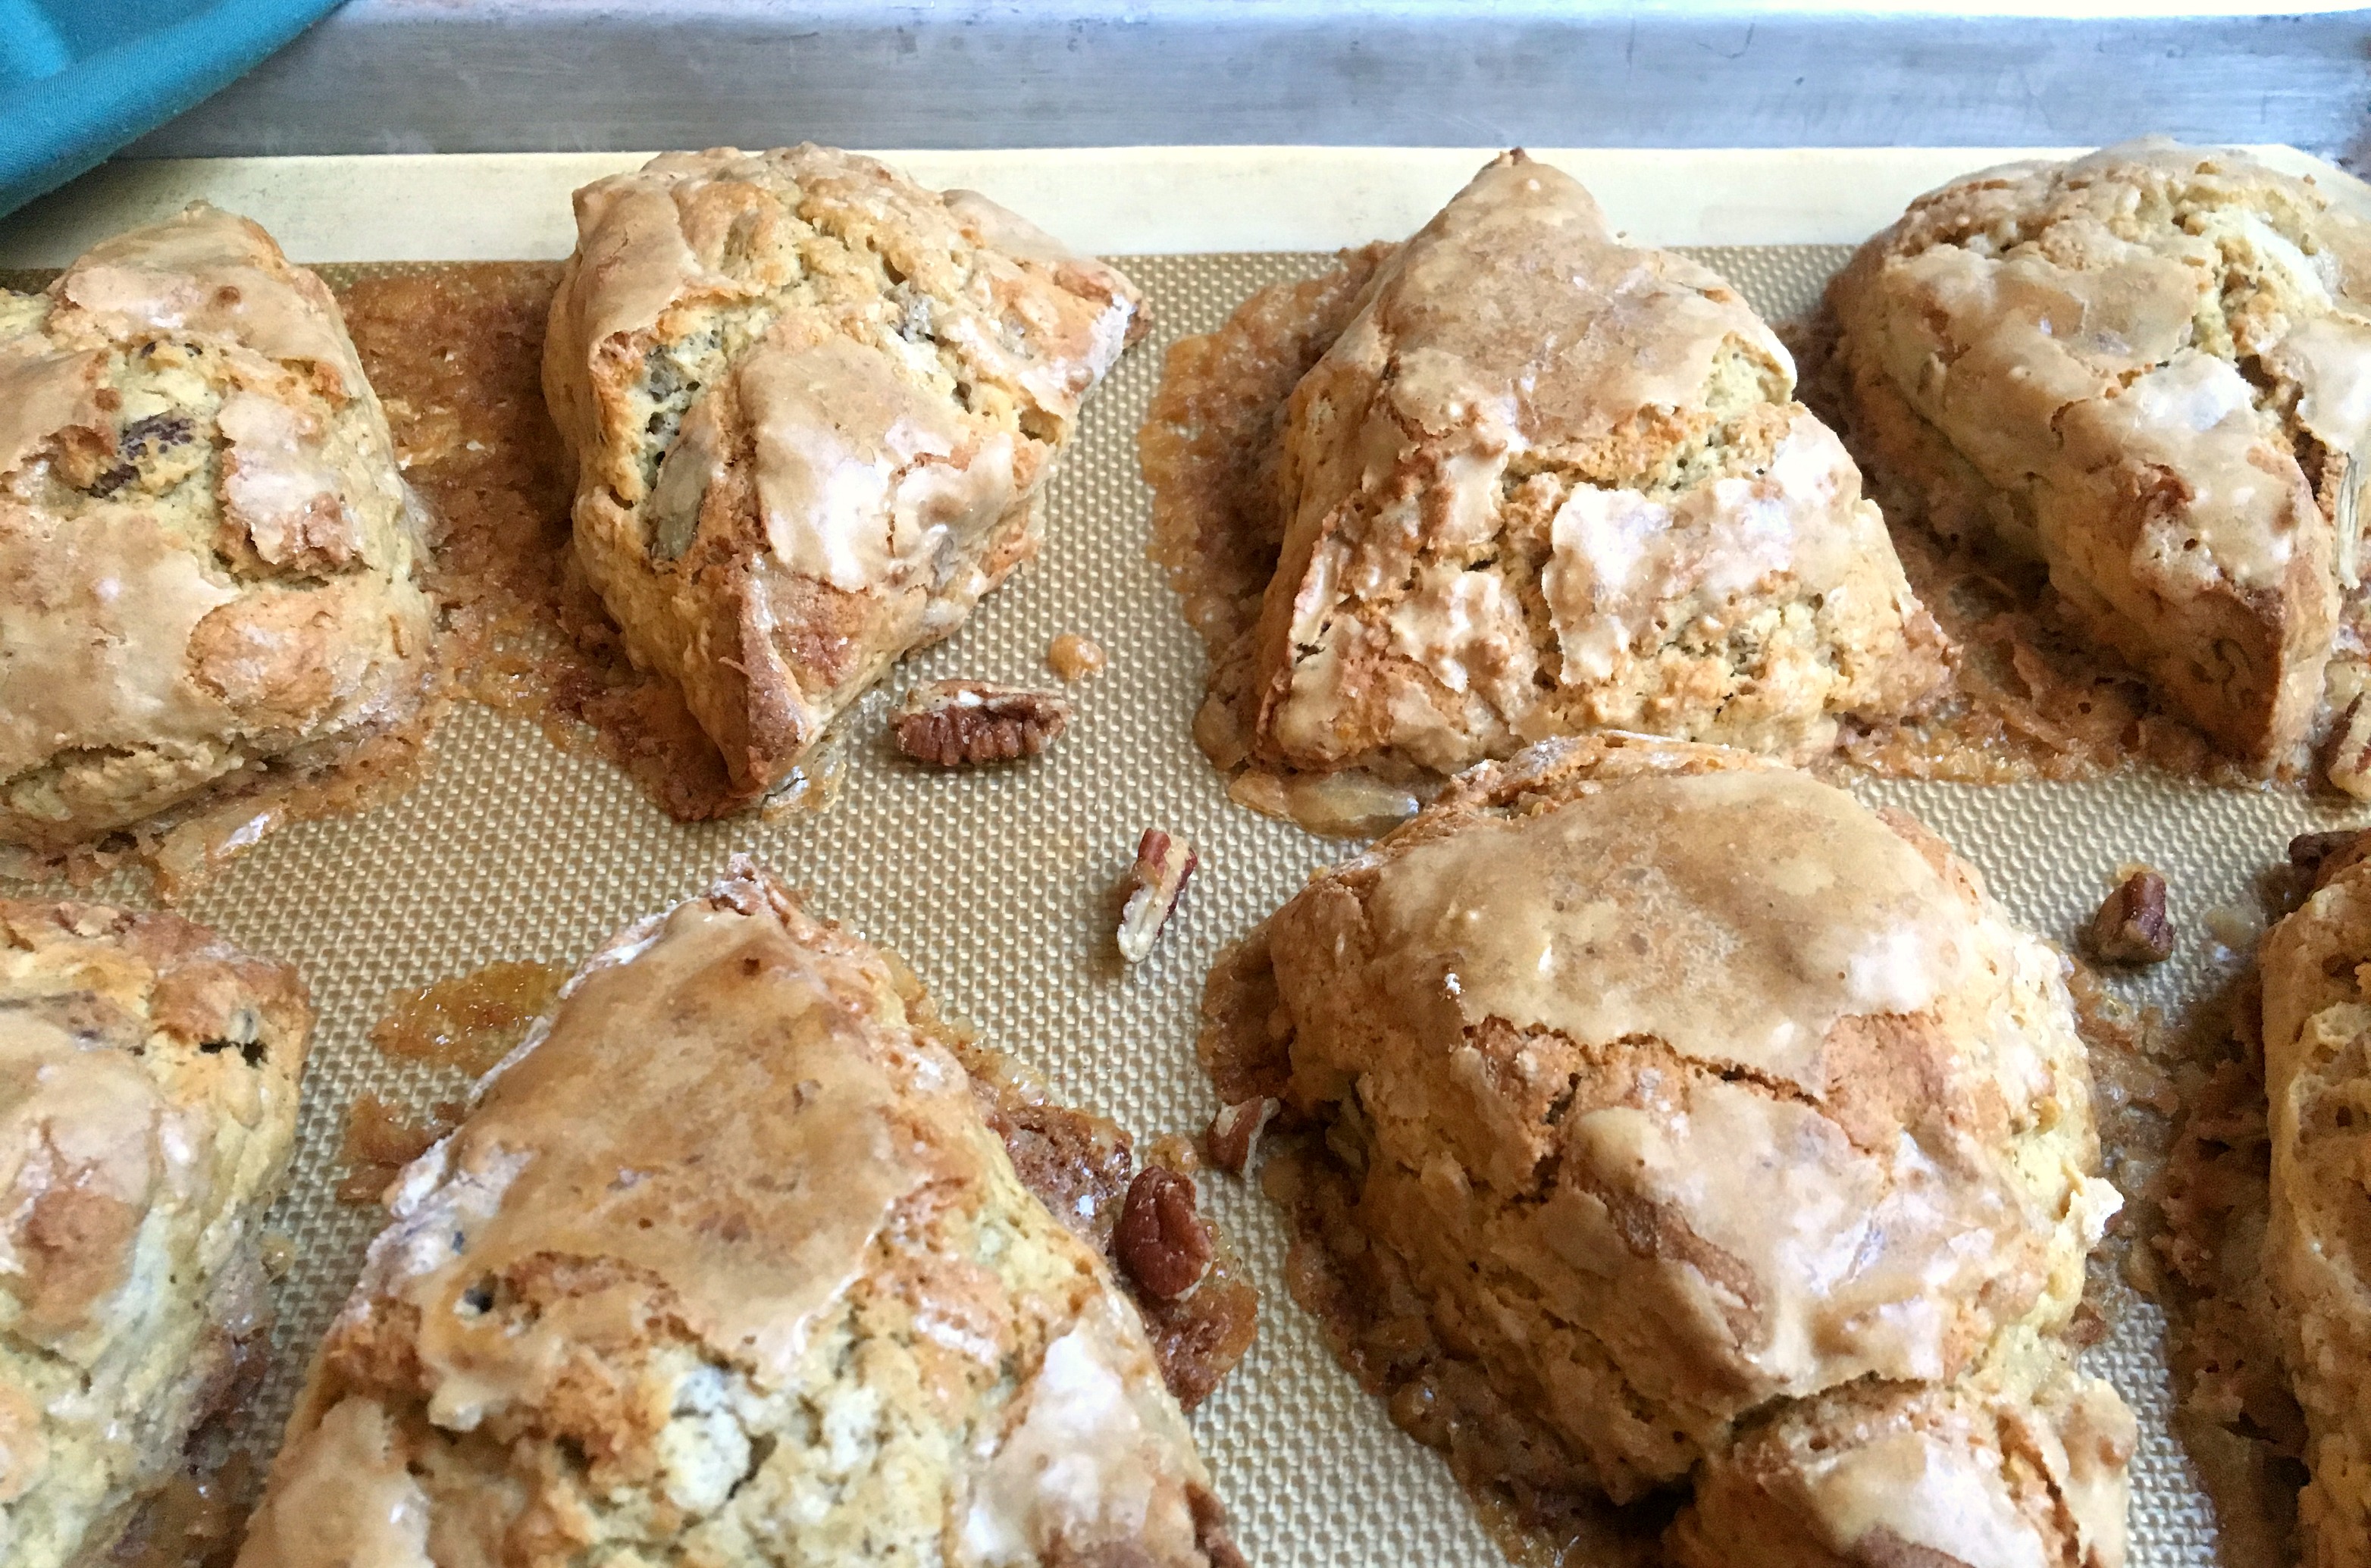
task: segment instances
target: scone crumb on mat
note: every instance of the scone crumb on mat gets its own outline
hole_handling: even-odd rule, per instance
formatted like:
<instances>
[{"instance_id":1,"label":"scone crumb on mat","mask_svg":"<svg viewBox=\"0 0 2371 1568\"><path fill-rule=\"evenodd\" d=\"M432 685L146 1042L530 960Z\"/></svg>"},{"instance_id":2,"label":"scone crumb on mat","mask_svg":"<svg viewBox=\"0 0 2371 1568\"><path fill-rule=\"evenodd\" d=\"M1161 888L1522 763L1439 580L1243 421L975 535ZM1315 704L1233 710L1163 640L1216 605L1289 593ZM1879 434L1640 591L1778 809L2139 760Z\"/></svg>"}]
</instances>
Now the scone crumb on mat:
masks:
<instances>
[{"instance_id":1,"label":"scone crumb on mat","mask_svg":"<svg viewBox=\"0 0 2371 1568\"><path fill-rule=\"evenodd\" d=\"M890 715L890 727L901 753L916 761L946 768L1014 761L1040 755L1067 729L1071 712L1069 701L1058 694L966 679L948 679L919 685L911 689Z\"/></svg>"},{"instance_id":2,"label":"scone crumb on mat","mask_svg":"<svg viewBox=\"0 0 2371 1568\"><path fill-rule=\"evenodd\" d=\"M1124 960L1136 964L1149 957L1161 932L1174 914L1199 861L1195 852L1184 840L1160 829L1148 827L1141 836L1133 862L1122 884L1123 898L1116 934L1117 946Z\"/></svg>"},{"instance_id":3,"label":"scone crumb on mat","mask_svg":"<svg viewBox=\"0 0 2371 1568\"><path fill-rule=\"evenodd\" d=\"M1048 646L1046 663L1066 683L1075 683L1102 672L1108 664L1108 655L1101 645L1081 634L1066 632L1057 636Z\"/></svg>"}]
</instances>

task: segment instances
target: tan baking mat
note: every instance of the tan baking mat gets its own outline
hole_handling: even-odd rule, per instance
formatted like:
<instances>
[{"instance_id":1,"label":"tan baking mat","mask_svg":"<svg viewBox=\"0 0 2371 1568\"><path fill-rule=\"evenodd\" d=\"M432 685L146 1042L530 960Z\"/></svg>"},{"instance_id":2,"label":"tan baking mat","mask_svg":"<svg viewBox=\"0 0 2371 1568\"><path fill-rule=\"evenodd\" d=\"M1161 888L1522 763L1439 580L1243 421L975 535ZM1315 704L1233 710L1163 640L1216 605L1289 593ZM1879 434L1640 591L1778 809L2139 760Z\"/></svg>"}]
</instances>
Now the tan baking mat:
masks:
<instances>
[{"instance_id":1,"label":"tan baking mat","mask_svg":"<svg viewBox=\"0 0 2371 1568\"><path fill-rule=\"evenodd\" d=\"M617 769L554 748L527 723L464 706L444 729L435 773L406 798L353 821L301 824L272 837L192 901L189 912L252 947L300 963L319 1010L292 1193L275 1217L297 1246L280 1292L279 1361L249 1430L276 1432L314 1338L343 1296L378 1216L333 1202L344 1113L364 1089L420 1109L454 1087L378 1055L364 1037L392 992L510 957L572 962L618 926L699 889L734 849L752 849L810 892L816 908L906 953L945 1007L1045 1073L1060 1093L1142 1132L1198 1127L1213 1106L1193 1064L1196 1001L1211 957L1347 847L1233 806L1187 735L1203 687L1202 651L1145 552L1149 496L1137 476L1132 440L1170 339L1211 329L1253 288L1318 270L1322 256L1139 258L1124 263L1147 291L1155 324L1086 411L1081 444L1053 485L1047 548L949 642L915 659L850 717L850 767L839 802L818 814L685 826L668 820ZM1266 1296L1260 1342L1194 1422L1247 1552L1268 1568L1501 1562L1439 1457L1401 1435L1335 1361L1281 1286L1284 1227L1252 1188L1209 1176L1205 1198L1241 1239ZM2223 970L2200 918L2213 903L2250 904L2250 881L2294 833L2338 820L2302 799L2122 778L2099 784L1977 788L1858 781L1868 797L1912 808L1973 859L2020 918L2062 941L2090 911L2118 861L2145 858L2167 872L2183 937L2177 959L2129 993L2170 1007L2202 993ZM909 680L957 675L1045 683L1044 649L1065 630L1088 634L1112 653L1110 670L1076 688L1077 721L1046 758L1017 768L951 776L918 771L894 755L879 733L888 697ZM2114 1327L2091 1357L2140 1413L2132 1562L2143 1565L2211 1562L2213 1519L2169 1435L2158 1316L2119 1288L2105 1302ZM1183 833L1202 854L1186 909L1149 963L1125 973L1112 948L1105 898L1148 824ZM1846 252L1834 247L1698 250L1775 319L1802 310Z\"/></svg>"}]
</instances>

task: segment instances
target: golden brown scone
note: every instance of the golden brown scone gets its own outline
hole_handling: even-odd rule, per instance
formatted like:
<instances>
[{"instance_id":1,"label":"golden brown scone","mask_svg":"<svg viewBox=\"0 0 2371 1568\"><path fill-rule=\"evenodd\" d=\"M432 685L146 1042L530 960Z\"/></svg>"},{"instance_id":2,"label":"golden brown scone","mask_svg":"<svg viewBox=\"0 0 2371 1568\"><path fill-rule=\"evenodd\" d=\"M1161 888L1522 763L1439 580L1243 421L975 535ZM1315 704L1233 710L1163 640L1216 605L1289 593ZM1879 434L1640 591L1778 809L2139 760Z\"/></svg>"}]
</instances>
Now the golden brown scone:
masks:
<instances>
[{"instance_id":1,"label":"golden brown scone","mask_svg":"<svg viewBox=\"0 0 2371 1568\"><path fill-rule=\"evenodd\" d=\"M778 882L743 859L709 893L624 932L589 960L521 1050L481 1084L468 1119L391 1189L392 1219L319 1352L240 1561L243 1568L487 1562L525 1568L580 1562L1194 1565L1236 1563L1203 1467L1131 1307L1095 1252L1022 1188L956 1058L908 1016L897 976L879 951L804 913Z\"/></svg>"},{"instance_id":2,"label":"golden brown scone","mask_svg":"<svg viewBox=\"0 0 2371 1568\"><path fill-rule=\"evenodd\" d=\"M1412 822L1356 859L1316 875L1215 978L1205 1050L1224 1101L1276 1094L1356 1176L1358 1227L1401 1264L1443 1345L1480 1365L1505 1402L1564 1458L1564 1484L1625 1501L1680 1481L1773 1406L1868 1378L1936 1384L1960 1375L2004 1330L2063 1325L2082 1295L2085 1257L2119 1200L2099 1178L2087 1069L2058 955L2012 927L1965 863L1918 824L1749 753L1632 735L1556 740L1465 774Z\"/></svg>"},{"instance_id":3,"label":"golden brown scone","mask_svg":"<svg viewBox=\"0 0 2371 1568\"><path fill-rule=\"evenodd\" d=\"M2360 586L2355 494L2371 451L2371 227L2311 185L2235 152L2185 148L2160 141L2120 145L2064 164L2018 164L1972 175L1918 200L1899 223L1867 244L1830 290L1855 432L1946 539L1983 539L2047 563L2051 581L2090 633L2145 672L2166 700L2236 757L2267 770L2285 761L2314 723L2342 599Z\"/></svg>"},{"instance_id":4,"label":"golden brown scone","mask_svg":"<svg viewBox=\"0 0 2371 1568\"><path fill-rule=\"evenodd\" d=\"M253 224L199 203L172 218L96 245L38 295L0 294L0 844L52 856L153 819L319 773L420 717L432 665L433 606L419 582L421 514L399 474L386 423L328 289Z\"/></svg>"},{"instance_id":5,"label":"golden brown scone","mask_svg":"<svg viewBox=\"0 0 2371 1568\"><path fill-rule=\"evenodd\" d=\"M2109 1383L2075 1372L2063 1341L2020 1329L2006 1335L1981 1365L1951 1385L1856 1383L1785 1408L1704 1466L1690 1505L1666 1538L1677 1568L2119 1568L2124 1558L2129 1462L2137 1435L2134 1418Z\"/></svg>"},{"instance_id":6,"label":"golden brown scone","mask_svg":"<svg viewBox=\"0 0 2371 1568\"><path fill-rule=\"evenodd\" d=\"M1040 542L1043 488L1091 388L1145 326L1137 290L1116 270L1074 255L1019 217L969 191L931 192L868 158L811 144L767 153L670 154L576 192L579 241L554 303L544 366L545 395L576 463L575 548L640 665L673 677L725 761L740 805L781 786L831 719L908 651L943 638Z\"/></svg>"},{"instance_id":7,"label":"golden brown scone","mask_svg":"<svg viewBox=\"0 0 2371 1568\"><path fill-rule=\"evenodd\" d=\"M1621 245L1585 190L1561 172L1511 152L1487 167L1370 282L1357 317L1292 392L1280 472L1284 543L1255 638L1255 760L1298 768L1453 769L1549 735L1614 726L1790 752L1824 746L1844 713L1894 716L1940 680L1939 635L1911 594L1878 513L1837 438L1796 401L1787 351L1722 280L1683 257Z\"/></svg>"},{"instance_id":8,"label":"golden brown scone","mask_svg":"<svg viewBox=\"0 0 2371 1568\"><path fill-rule=\"evenodd\" d=\"M2371 862L2357 861L2339 872L2267 935L2261 948L2264 1065L2273 1170L2264 1265L2281 1322L2284 1362L2307 1424L2309 1481L2299 1500L2299 1520L2310 1568L2371 1564L2371 1225L2366 1225L2366 1178L2371 1178Z\"/></svg>"},{"instance_id":9,"label":"golden brown scone","mask_svg":"<svg viewBox=\"0 0 2371 1568\"><path fill-rule=\"evenodd\" d=\"M204 929L174 917L89 905L0 900L0 1558L15 1568L58 1568L102 1562L148 1497L181 1472L192 1431L230 1404L268 1348L270 1312L256 1244L262 1214L280 1192L289 1159L311 1011L293 970L238 952Z\"/></svg>"}]
</instances>

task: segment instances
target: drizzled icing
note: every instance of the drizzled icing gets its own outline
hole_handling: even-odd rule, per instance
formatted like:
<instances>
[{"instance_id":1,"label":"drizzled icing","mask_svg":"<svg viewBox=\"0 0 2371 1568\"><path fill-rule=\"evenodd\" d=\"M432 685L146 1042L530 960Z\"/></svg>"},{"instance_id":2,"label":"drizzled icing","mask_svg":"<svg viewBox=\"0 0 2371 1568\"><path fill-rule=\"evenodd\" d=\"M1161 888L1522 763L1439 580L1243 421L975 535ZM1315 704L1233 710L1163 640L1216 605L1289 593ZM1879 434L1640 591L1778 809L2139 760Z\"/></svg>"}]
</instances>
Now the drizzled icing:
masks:
<instances>
[{"instance_id":1,"label":"drizzled icing","mask_svg":"<svg viewBox=\"0 0 2371 1568\"><path fill-rule=\"evenodd\" d=\"M1649 1035L1702 1062L1732 1063L1822 1090L1821 1043L1836 1020L1853 1014L1921 1011L1960 980L1971 962L1968 910L1920 854L1847 795L1791 771L1752 769L1632 780L1603 794L1526 817L1479 820L1457 836L1413 847L1384 868L1368 906L1379 945L1439 957L1432 975L1469 1022L1493 1017L1591 1043Z\"/></svg>"},{"instance_id":2,"label":"drizzled icing","mask_svg":"<svg viewBox=\"0 0 2371 1568\"><path fill-rule=\"evenodd\" d=\"M405 1180L392 1228L374 1249L372 1274L422 1307L419 1355L438 1424L470 1430L489 1412L540 1401L571 1341L566 1323L541 1322L519 1334L463 1299L481 1281L543 1253L609 1258L664 1287L673 1310L717 1352L772 1387L789 1380L813 1319L862 1272L874 1236L899 1201L934 1181L974 1177L978 1152L963 1130L974 1112L961 1080L880 1028L876 1000L846 966L793 941L779 924L699 899L677 909L631 962L589 968L569 991L547 1032L494 1077L463 1128Z\"/></svg>"},{"instance_id":3,"label":"drizzled icing","mask_svg":"<svg viewBox=\"0 0 2371 1568\"><path fill-rule=\"evenodd\" d=\"M327 291L311 274L287 268L260 229L245 219L197 205L168 221L103 241L85 253L59 282L64 297L106 321L116 332L130 329L230 338L272 359L310 361L341 377L344 397L358 396L366 386Z\"/></svg>"},{"instance_id":4,"label":"drizzled icing","mask_svg":"<svg viewBox=\"0 0 2371 1568\"><path fill-rule=\"evenodd\" d=\"M836 336L800 347L764 344L746 356L736 370L741 404L754 434L754 476L769 548L785 566L853 594L904 575L943 555L968 546L998 519L1013 498L1013 443L1009 433L970 426L943 399L897 376L875 352Z\"/></svg>"},{"instance_id":5,"label":"drizzled icing","mask_svg":"<svg viewBox=\"0 0 2371 1568\"><path fill-rule=\"evenodd\" d=\"M1845 525L1858 478L1839 440L1807 411L1798 411L1764 474L1724 478L1664 498L1584 484L1576 487L1552 519L1552 556L1542 574L1542 587L1556 630L1566 681L1602 680L1613 674L1621 652L1658 622L1673 623L1752 591L1764 578L1787 572L1810 582L1838 582L1848 572L1857 531Z\"/></svg>"}]
</instances>

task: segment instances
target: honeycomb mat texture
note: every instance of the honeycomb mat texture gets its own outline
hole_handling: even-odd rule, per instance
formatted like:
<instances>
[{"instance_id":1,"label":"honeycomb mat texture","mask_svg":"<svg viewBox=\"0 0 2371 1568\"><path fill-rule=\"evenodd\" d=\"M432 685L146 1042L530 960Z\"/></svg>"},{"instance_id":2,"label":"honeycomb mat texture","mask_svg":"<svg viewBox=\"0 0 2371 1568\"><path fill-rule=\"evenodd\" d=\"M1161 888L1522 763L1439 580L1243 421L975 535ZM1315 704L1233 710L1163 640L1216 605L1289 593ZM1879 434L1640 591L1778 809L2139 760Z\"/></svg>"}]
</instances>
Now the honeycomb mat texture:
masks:
<instances>
[{"instance_id":1,"label":"honeycomb mat texture","mask_svg":"<svg viewBox=\"0 0 2371 1568\"><path fill-rule=\"evenodd\" d=\"M458 1090L455 1078L382 1057L365 1038L394 992L510 958L573 963L618 927L701 889L734 850L751 850L809 893L815 908L906 954L943 1005L1043 1073L1059 1094L1146 1134L1199 1128L1214 1107L1193 1058L1198 991L1214 955L1348 847L1236 807L1187 734L1205 681L1202 651L1146 551L1149 507L1132 444L1169 340L1214 328L1254 288L1318 271L1323 255L1143 257L1123 262L1149 295L1154 327L1087 409L1079 444L1052 485L1047 547L949 641L911 660L849 717L845 787L823 812L687 826L666 819L619 769L553 747L527 722L465 705L443 729L434 772L403 799L353 819L300 824L272 836L189 903L188 912L250 947L299 963L319 1010L292 1188L272 1222L295 1241L294 1264L279 1285L275 1367L243 1434L269 1452L318 1333L343 1298L380 1215L334 1201L346 1110L366 1090L418 1112ZM1266 1295L1260 1340L1193 1422L1247 1554L1266 1568L1502 1563L1440 1457L1403 1435L1333 1359L1282 1284L1287 1235L1278 1213L1245 1183L1210 1175L1205 1200L1238 1237ZM2070 941L2122 861L2145 859L2167 873L2182 934L2176 959L2122 992L2173 1009L2205 994L2239 959L2210 940L2200 917L2214 904L2251 905L2250 882L2295 833L2341 822L2308 800L2123 776L2095 784L1977 787L1856 780L1862 795L1914 811L1976 862L2016 916L2053 940ZM1046 684L1045 650L1063 631L1087 634L1111 652L1110 669L1076 687L1071 731L1036 763L954 775L926 772L898 758L882 732L888 701L912 682L954 675ZM2088 1356L2139 1412L2131 1561L2140 1568L2214 1561L2214 1517L2169 1428L2160 1314L2118 1285L2104 1304L2113 1328ZM1127 969L1113 948L1108 899L1142 828L1181 832L1202 857L1183 909L1147 963ZM1810 247L1699 250L1775 321L1804 311L1847 251Z\"/></svg>"}]
</instances>

